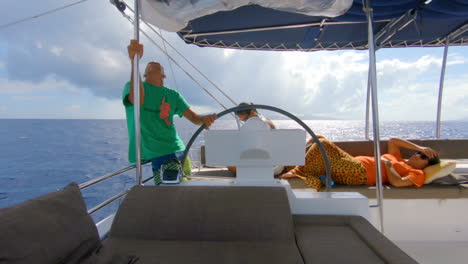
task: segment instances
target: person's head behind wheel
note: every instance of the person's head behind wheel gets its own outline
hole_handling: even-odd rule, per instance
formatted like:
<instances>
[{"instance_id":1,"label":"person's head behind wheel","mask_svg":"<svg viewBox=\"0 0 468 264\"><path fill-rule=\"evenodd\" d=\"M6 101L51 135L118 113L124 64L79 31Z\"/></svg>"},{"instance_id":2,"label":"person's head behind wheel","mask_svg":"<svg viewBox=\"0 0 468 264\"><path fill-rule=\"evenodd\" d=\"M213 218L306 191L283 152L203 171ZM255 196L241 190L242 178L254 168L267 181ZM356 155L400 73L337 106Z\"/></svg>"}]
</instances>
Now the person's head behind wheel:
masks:
<instances>
[{"instance_id":1,"label":"person's head behind wheel","mask_svg":"<svg viewBox=\"0 0 468 264\"><path fill-rule=\"evenodd\" d=\"M240 110L236 111L236 115L238 116L241 121L247 121L247 119L251 117L253 113L257 113L256 109L248 109L244 110ZM249 102L243 102L238 105L241 106L253 105L253 103Z\"/></svg>"},{"instance_id":2,"label":"person's head behind wheel","mask_svg":"<svg viewBox=\"0 0 468 264\"><path fill-rule=\"evenodd\" d=\"M423 169L429 166L440 163L440 161L439 157L430 158L423 153L419 151L416 152L416 153L412 155L408 161L408 164L413 167L413 168L422 170Z\"/></svg>"}]
</instances>

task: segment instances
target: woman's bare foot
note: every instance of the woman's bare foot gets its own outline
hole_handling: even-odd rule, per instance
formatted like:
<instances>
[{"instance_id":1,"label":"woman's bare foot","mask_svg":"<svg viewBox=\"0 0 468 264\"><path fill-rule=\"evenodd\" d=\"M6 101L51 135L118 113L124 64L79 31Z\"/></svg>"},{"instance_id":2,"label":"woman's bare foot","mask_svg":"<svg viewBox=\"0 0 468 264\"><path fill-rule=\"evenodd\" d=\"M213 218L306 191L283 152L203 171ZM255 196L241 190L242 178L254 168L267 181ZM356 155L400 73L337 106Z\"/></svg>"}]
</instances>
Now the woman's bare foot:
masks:
<instances>
[{"instance_id":1,"label":"woman's bare foot","mask_svg":"<svg viewBox=\"0 0 468 264\"><path fill-rule=\"evenodd\" d=\"M305 178L303 177L298 175L291 172L287 172L289 173L281 174L283 175L279 176L279 178L284 179L300 178Z\"/></svg>"}]
</instances>

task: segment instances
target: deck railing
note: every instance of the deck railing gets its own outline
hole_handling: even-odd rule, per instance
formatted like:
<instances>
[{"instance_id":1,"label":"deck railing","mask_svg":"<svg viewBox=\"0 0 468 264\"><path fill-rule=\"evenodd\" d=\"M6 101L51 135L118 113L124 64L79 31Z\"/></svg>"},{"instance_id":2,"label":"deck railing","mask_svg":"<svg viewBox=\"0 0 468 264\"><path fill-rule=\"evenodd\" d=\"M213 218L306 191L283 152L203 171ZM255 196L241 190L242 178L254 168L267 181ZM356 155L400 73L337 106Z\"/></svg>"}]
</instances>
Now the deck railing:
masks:
<instances>
[{"instance_id":1,"label":"deck railing","mask_svg":"<svg viewBox=\"0 0 468 264\"><path fill-rule=\"evenodd\" d=\"M82 190L95 185L109 179L129 171L134 169L137 167L136 164L132 164L132 165L117 171L98 177L90 180L79 185L79 189ZM121 192L111 197L103 202L92 208L88 210L88 214L92 214L113 202L118 199L124 196L130 189ZM153 176L152 176L144 180L143 181L144 184L153 178ZM147 161L142 163L142 165L149 163L149 161Z\"/></svg>"},{"instance_id":2,"label":"deck railing","mask_svg":"<svg viewBox=\"0 0 468 264\"><path fill-rule=\"evenodd\" d=\"M95 185L109 179L137 168L136 163L117 171L95 178L83 183L79 185L79 189L82 190ZM88 214L92 214L108 205L118 199L126 195L130 188L117 194L113 196L92 208L88 210ZM194 159L192 155L190 155L191 162L198 164L198 171L202 165L201 156L201 148L192 148L191 151L198 151L198 158ZM142 185L154 178L152 176L142 180ZM141 164L144 165L151 161L146 161ZM192 153L194 152L189 152Z\"/></svg>"}]
</instances>

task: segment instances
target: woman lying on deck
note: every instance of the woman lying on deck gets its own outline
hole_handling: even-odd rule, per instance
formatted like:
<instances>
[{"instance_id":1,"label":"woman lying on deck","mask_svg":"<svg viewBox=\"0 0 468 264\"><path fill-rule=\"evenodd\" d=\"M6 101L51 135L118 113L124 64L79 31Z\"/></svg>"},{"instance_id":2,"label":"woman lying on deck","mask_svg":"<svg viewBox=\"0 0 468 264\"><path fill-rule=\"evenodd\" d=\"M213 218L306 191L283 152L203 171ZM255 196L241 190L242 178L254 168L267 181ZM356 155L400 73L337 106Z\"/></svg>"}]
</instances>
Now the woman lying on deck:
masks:
<instances>
[{"instance_id":1,"label":"woman lying on deck","mask_svg":"<svg viewBox=\"0 0 468 264\"><path fill-rule=\"evenodd\" d=\"M388 143L388 154L381 155L382 161L382 173L383 183L389 183L393 186L398 187L414 186L422 187L425 180L425 175L423 169L428 166L439 163L438 153L434 150L428 147L423 147L402 139L396 138L391 138ZM375 185L376 181L376 176L375 161L374 157L362 156L353 157L325 138L319 135L319 140L323 144L330 162L331 172L333 181L338 184L349 185ZM306 150L306 161L304 166L298 166L279 177L284 179L297 177L302 179L309 187L320 190L323 184L318 176L326 174L325 165L320 150L315 142ZM403 160L400 152L400 148L405 148L417 151L408 161ZM312 138L310 142L314 142Z\"/></svg>"}]
</instances>

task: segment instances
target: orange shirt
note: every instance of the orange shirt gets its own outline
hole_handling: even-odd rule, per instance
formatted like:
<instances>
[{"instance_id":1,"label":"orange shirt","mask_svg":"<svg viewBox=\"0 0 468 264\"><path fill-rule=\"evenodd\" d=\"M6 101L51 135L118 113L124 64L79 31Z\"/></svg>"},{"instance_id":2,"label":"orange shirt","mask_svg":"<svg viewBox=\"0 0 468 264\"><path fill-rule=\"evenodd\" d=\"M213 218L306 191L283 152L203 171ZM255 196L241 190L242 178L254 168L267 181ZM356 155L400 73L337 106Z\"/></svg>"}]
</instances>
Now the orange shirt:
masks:
<instances>
[{"instance_id":1,"label":"orange shirt","mask_svg":"<svg viewBox=\"0 0 468 264\"><path fill-rule=\"evenodd\" d=\"M402 159L401 154L394 155L390 154L385 154L381 156L381 157L390 161L393 167L396 171L401 177L406 177L417 187L421 187L424 185L425 177L424 171L417 169L415 169L409 165ZM362 156L355 157L362 163L366 170L367 178L367 185L376 185L376 178L375 161L374 157ZM389 183L388 177L384 163L382 161L381 165L382 171L382 175L383 183Z\"/></svg>"}]
</instances>

